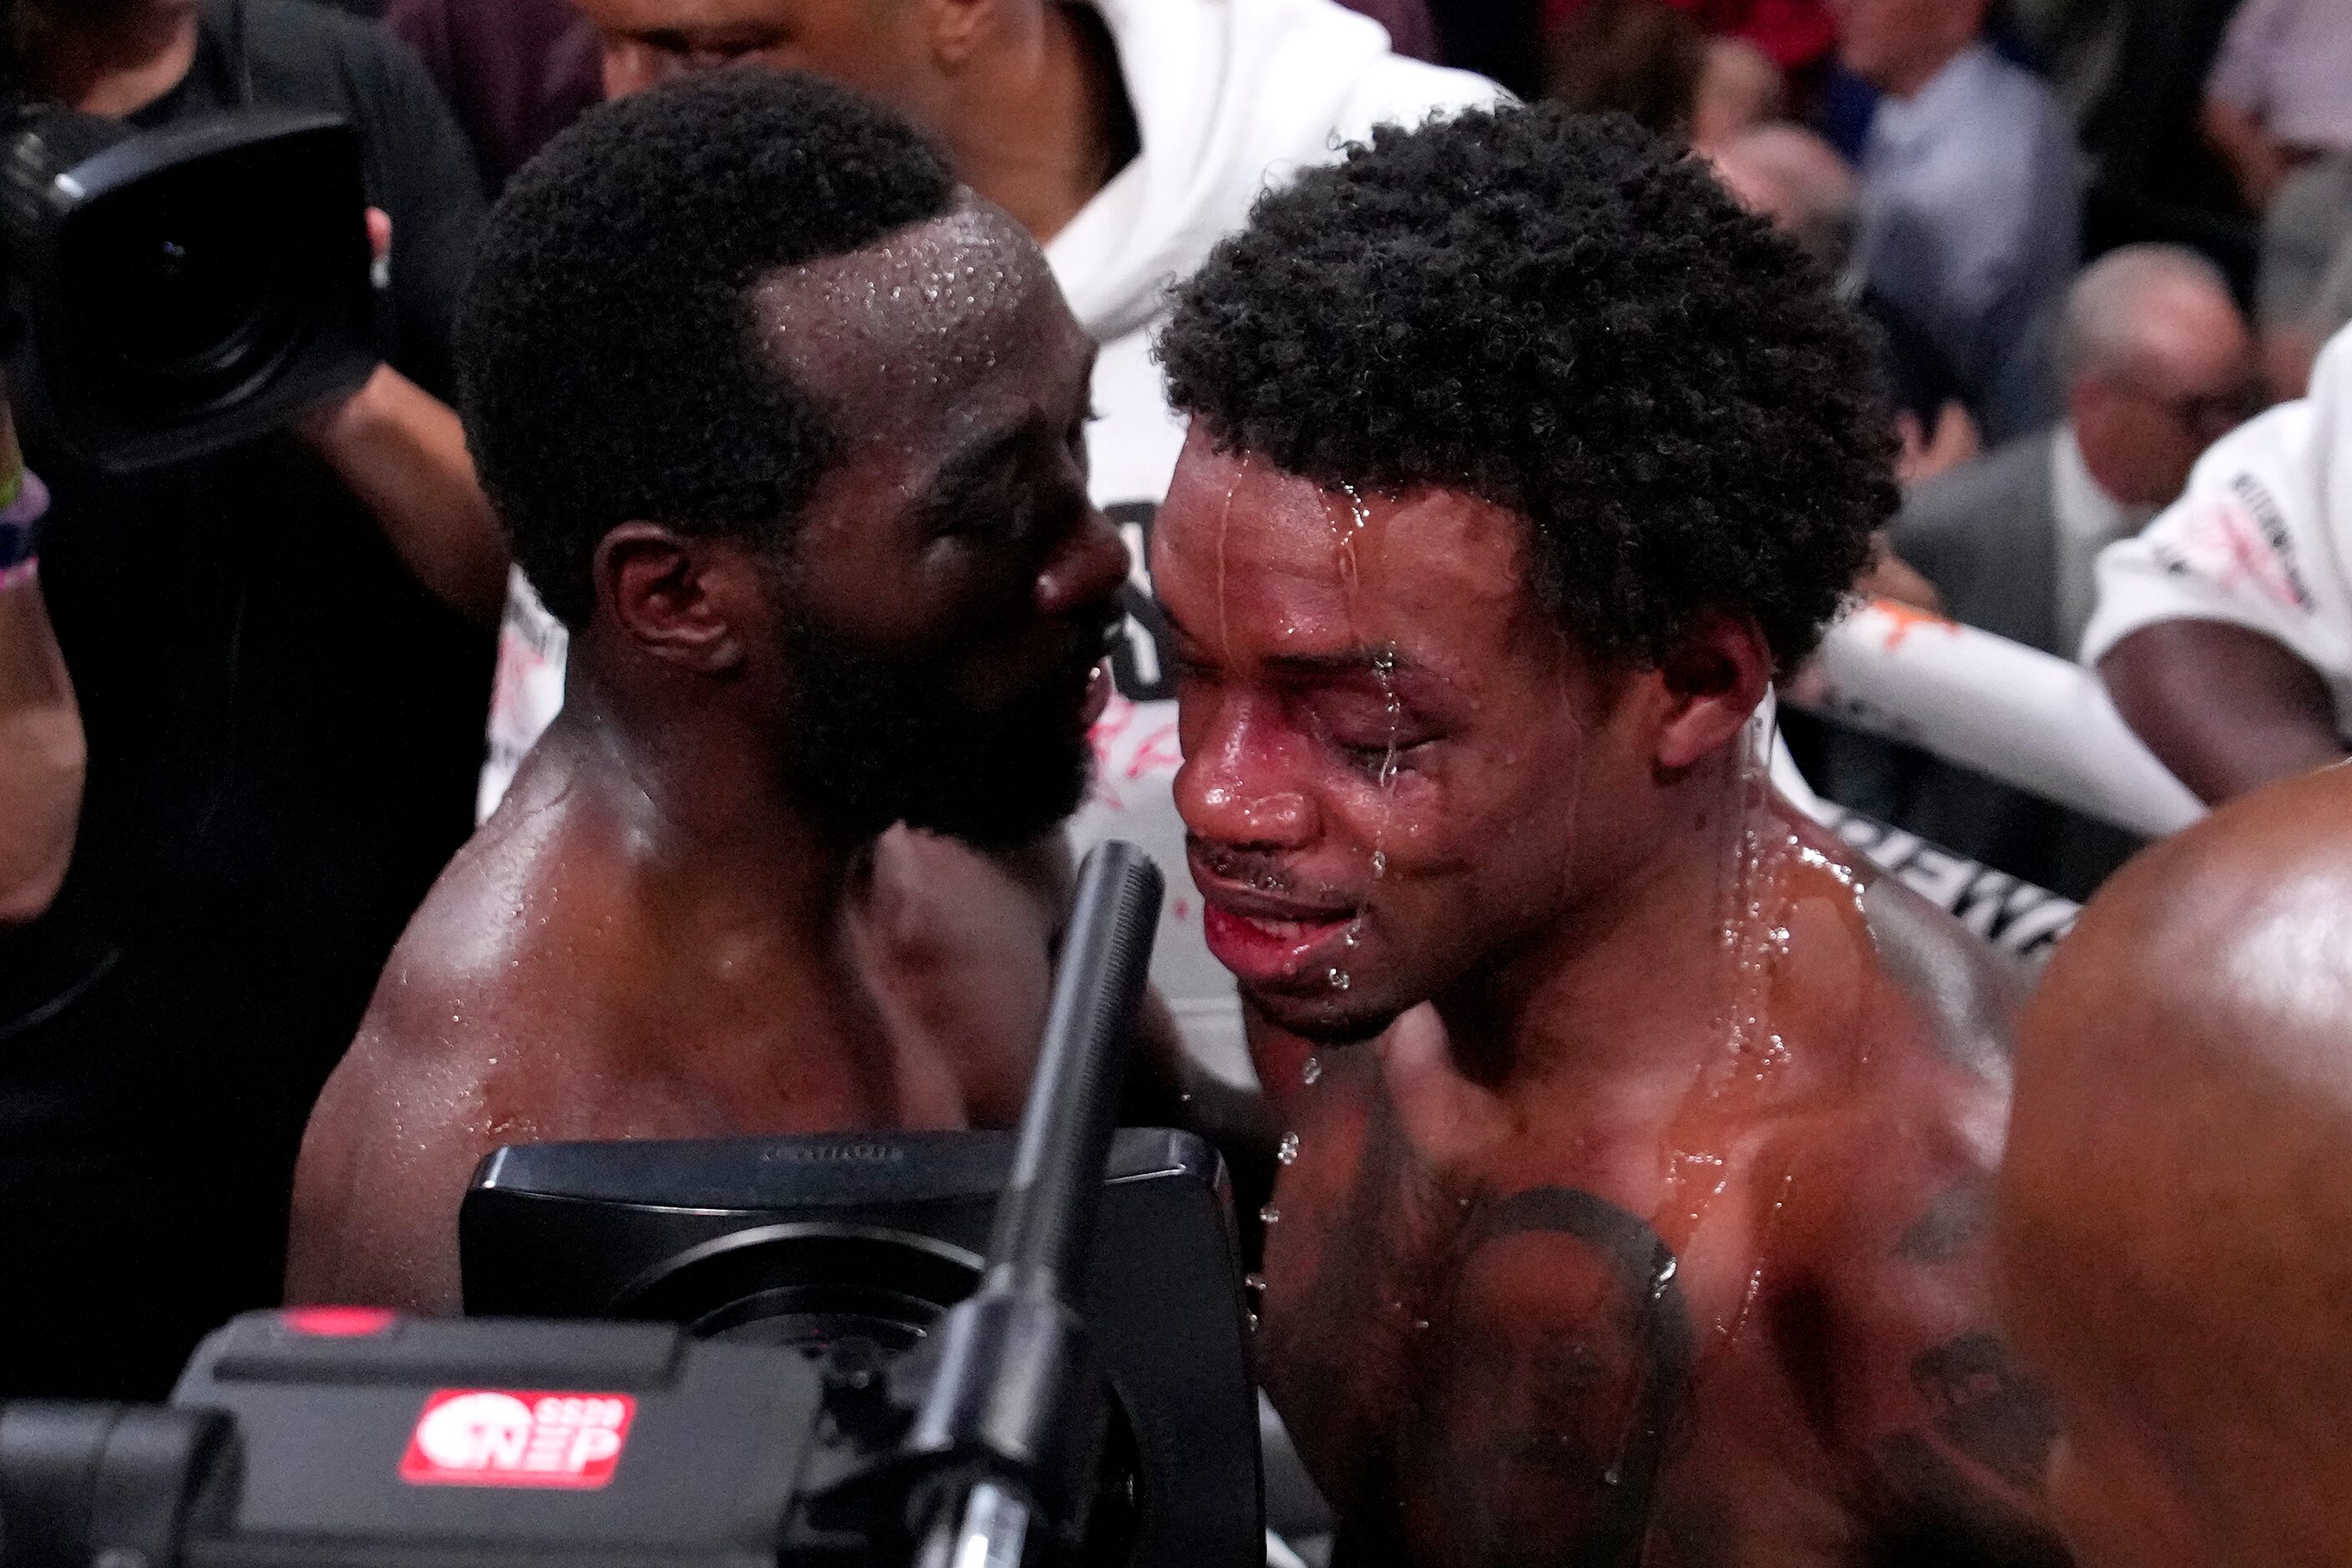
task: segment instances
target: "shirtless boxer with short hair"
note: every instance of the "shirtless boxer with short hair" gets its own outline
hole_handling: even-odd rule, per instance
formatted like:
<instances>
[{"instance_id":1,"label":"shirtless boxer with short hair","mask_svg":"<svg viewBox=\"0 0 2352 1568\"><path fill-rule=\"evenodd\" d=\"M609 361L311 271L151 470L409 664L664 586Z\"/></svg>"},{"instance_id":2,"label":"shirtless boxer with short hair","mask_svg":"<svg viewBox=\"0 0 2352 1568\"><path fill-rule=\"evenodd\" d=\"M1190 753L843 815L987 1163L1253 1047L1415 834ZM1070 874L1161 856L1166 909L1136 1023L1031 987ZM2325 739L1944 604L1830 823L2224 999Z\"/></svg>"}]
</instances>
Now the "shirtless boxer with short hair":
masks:
<instances>
[{"instance_id":1,"label":"shirtless boxer with short hair","mask_svg":"<svg viewBox=\"0 0 2352 1568\"><path fill-rule=\"evenodd\" d=\"M644 94L591 116L516 179L490 226L459 333L467 432L523 568L574 635L566 706L496 816L443 876L394 955L360 1036L312 1118L299 1173L289 1284L293 1298L456 1309L456 1210L476 1161L501 1143L561 1139L704 1135L1004 1121L1019 1104L1045 1004L1047 916L971 891L998 885L974 858L891 827L900 822L999 849L1035 840L1079 802L1124 550L1087 499L1083 443L1093 351L1027 235L957 185L940 152L844 89L749 68ZM976 973L926 970L924 934L955 917L987 923L1008 959Z\"/></svg>"},{"instance_id":2,"label":"shirtless boxer with short hair","mask_svg":"<svg viewBox=\"0 0 2352 1568\"><path fill-rule=\"evenodd\" d=\"M2068 1426L2050 1478L2053 1509L2088 1568L2317 1568L2352 1561L2352 770L2336 768L2257 793L2136 860L2101 892L2054 961L2021 1029L2015 1111L1999 1195L1997 1226L2020 1346L2048 1376Z\"/></svg>"},{"instance_id":3,"label":"shirtless boxer with short hair","mask_svg":"<svg viewBox=\"0 0 2352 1568\"><path fill-rule=\"evenodd\" d=\"M1773 677L1807 655L1893 506L1892 447L1863 330L1794 248L1734 206L1698 165L1632 126L1536 106L1399 131L1270 196L1183 292L1161 352L1194 429L1159 530L1154 577L1179 638L1185 768L1177 784L1214 948L1242 982L1259 1070L1292 1132L1267 1226L1263 1377L1343 1526L1339 1563L1421 1568L2063 1562L2039 1500L2052 1418L1996 1331L1981 1222L2006 1109L2011 978L1955 925L1795 814L1763 781L1752 719Z\"/></svg>"}]
</instances>

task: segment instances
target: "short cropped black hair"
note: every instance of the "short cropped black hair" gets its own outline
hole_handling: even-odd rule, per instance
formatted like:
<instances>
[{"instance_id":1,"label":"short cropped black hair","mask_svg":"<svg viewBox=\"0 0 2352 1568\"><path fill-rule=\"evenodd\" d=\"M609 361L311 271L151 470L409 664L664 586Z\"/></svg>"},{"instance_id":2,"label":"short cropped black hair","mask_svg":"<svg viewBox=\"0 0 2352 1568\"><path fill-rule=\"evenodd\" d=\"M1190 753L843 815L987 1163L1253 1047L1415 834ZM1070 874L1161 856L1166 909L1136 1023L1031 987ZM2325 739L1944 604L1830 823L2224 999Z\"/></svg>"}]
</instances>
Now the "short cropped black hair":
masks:
<instances>
[{"instance_id":1,"label":"short cropped black hair","mask_svg":"<svg viewBox=\"0 0 2352 1568\"><path fill-rule=\"evenodd\" d=\"M908 125L856 94L814 79L744 67L688 79L597 109L519 174L493 213L470 279L457 333L460 399L470 447L518 560L553 615L577 627L592 609L592 554L610 528L631 519L781 542L835 446L826 420L759 346L749 289L777 268L856 250L953 207L957 185L946 156Z\"/></svg>"},{"instance_id":2,"label":"short cropped black hair","mask_svg":"<svg viewBox=\"0 0 2352 1568\"><path fill-rule=\"evenodd\" d=\"M1538 595L1596 655L1654 665L1702 610L1754 616L1783 670L1809 653L1867 559L1872 534L1895 510L1892 431L1869 331L1799 249L1738 206L1696 160L1621 115L1588 117L1538 104L1461 112L1412 130L1384 127L1344 159L1260 197L1245 231L1223 242L1180 295L1160 348L1174 398L1220 441L1325 485L1453 488L1524 513L1535 525Z\"/></svg>"}]
</instances>

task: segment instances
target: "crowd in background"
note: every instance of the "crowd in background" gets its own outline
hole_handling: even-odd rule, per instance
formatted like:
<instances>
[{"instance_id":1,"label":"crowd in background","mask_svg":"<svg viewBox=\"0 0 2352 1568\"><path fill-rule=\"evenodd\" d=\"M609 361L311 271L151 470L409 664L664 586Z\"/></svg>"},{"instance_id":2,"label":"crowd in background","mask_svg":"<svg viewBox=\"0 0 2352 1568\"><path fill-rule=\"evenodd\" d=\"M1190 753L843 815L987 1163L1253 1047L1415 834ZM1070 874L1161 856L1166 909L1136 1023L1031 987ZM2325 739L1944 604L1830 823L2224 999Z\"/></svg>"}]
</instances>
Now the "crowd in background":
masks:
<instances>
[{"instance_id":1,"label":"crowd in background","mask_svg":"<svg viewBox=\"0 0 2352 1568\"><path fill-rule=\"evenodd\" d=\"M2305 396L2323 345L2352 318L2352 11L2326 0L1349 0L1386 26L1396 50L1687 140L1745 205L1783 226L1880 328L1907 495L1872 588L2071 661L2100 615L2100 555L2179 500L2201 454L2262 409ZM105 1258L86 1256L80 1229L48 1239L87 1280L78 1352L121 1365L121 1389L152 1391L186 1347L123 1354L160 1273L210 1279L193 1310L213 1317L270 1299L299 1110L351 1035L379 965L418 897L468 832L502 563L474 578L425 571L372 458L452 437L415 410L365 428L321 422L165 482L85 484L27 419L26 449L61 500L47 576L94 757L79 858L51 905L11 911L0 973L0 1052L77 1005L89 1042L9 1092L0 1142L15 1141L0 1202L39 1207L42 1193L93 1186L125 1222ZM313 81L367 132L375 205L391 214L402 385L444 392L452 302L484 205L536 151L625 78L724 62L612 47L566 0L343 0L365 25L312 27L287 0L257 0L250 60L180 62L186 80L137 111L146 124L232 98L236 67L269 84ZM2026 881L2086 897L2135 844L1944 756L1795 720L1790 735L1816 788L1864 813ZM185 1208L155 1210L152 1182L110 1182L65 1123L124 1125L202 1171L250 1161L239 1182L191 1181ZM185 1078L184 1114L117 1117L126 1083L159 1072ZM217 1247L222 1211L244 1204L266 1215L244 1250ZM92 631L128 605L145 636L132 645ZM137 905L144 945L119 942L108 909ZM299 895L252 874L263 858L300 870ZM154 529L108 533L76 518L137 513ZM320 523L358 505L375 514L384 533Z\"/></svg>"}]
</instances>

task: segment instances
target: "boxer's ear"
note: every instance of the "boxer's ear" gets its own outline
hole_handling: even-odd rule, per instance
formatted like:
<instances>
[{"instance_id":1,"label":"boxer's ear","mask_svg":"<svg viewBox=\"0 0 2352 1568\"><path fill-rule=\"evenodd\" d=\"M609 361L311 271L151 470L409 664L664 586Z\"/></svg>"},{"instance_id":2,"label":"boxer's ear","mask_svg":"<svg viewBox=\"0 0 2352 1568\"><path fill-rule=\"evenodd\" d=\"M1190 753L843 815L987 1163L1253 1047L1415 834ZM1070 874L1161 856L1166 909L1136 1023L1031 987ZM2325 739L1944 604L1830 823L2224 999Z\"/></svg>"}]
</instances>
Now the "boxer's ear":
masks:
<instances>
[{"instance_id":1,"label":"boxer's ear","mask_svg":"<svg viewBox=\"0 0 2352 1568\"><path fill-rule=\"evenodd\" d=\"M978 53L989 37L1005 25L1008 4L1017 7L1033 5L1034 0L916 0L923 6L925 29L935 57L942 68L950 72L960 69Z\"/></svg>"},{"instance_id":2,"label":"boxer's ear","mask_svg":"<svg viewBox=\"0 0 2352 1568\"><path fill-rule=\"evenodd\" d=\"M631 642L654 657L691 670L715 675L739 667L746 656L740 621L757 590L756 571L719 541L688 538L659 524L628 521L611 530L599 543L593 563L599 606Z\"/></svg>"},{"instance_id":3,"label":"boxer's ear","mask_svg":"<svg viewBox=\"0 0 2352 1568\"><path fill-rule=\"evenodd\" d=\"M1665 700L1656 733L1653 762L1661 772L1674 774L1692 767L1738 735L1766 695L1772 679L1773 657L1760 629L1753 619L1713 611L1700 613L1658 666Z\"/></svg>"}]
</instances>

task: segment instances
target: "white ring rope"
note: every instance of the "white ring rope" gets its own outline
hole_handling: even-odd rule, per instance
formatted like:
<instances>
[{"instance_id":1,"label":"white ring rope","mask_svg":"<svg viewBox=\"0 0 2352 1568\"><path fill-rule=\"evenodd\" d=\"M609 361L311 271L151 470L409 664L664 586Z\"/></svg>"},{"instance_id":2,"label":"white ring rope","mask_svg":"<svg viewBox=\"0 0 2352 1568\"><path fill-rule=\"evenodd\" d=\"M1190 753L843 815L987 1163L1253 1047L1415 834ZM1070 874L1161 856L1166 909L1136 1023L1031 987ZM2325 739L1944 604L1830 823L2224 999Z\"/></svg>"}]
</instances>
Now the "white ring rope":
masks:
<instances>
[{"instance_id":1,"label":"white ring rope","mask_svg":"<svg viewBox=\"0 0 2352 1568\"><path fill-rule=\"evenodd\" d=\"M1872 733L1912 745L2080 813L2148 837L2165 837L2205 816L2204 805L2146 749L2116 710L2095 672L1986 632L1880 599L1857 608L1832 627L1811 672L1784 695L1793 705Z\"/></svg>"}]
</instances>

